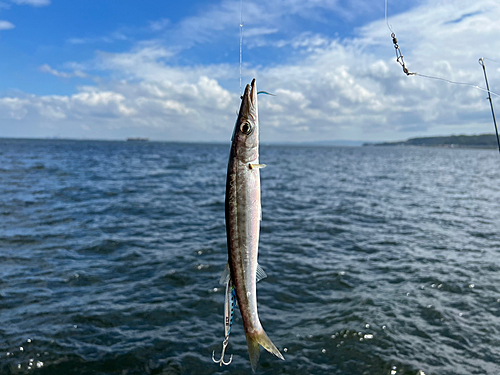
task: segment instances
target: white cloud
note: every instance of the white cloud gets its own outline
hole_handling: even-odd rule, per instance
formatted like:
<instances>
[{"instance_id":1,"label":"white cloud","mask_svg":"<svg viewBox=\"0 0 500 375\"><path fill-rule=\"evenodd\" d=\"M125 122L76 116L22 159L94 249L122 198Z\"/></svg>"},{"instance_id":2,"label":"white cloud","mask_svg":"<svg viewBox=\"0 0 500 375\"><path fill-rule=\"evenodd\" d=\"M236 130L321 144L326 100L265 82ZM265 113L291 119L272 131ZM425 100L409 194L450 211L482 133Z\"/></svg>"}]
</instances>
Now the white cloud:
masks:
<instances>
[{"instance_id":1,"label":"white cloud","mask_svg":"<svg viewBox=\"0 0 500 375\"><path fill-rule=\"evenodd\" d=\"M30 100L25 100L18 98L2 98L0 101L0 118L11 118L17 120L22 120L26 115L28 111L24 107L30 105Z\"/></svg>"},{"instance_id":2,"label":"white cloud","mask_svg":"<svg viewBox=\"0 0 500 375\"><path fill-rule=\"evenodd\" d=\"M39 67L39 71L53 75L57 77L64 78L71 78L75 77L84 78L88 78L89 76L80 70L75 70L75 71L71 73L63 72L56 70L52 68L47 64L45 64Z\"/></svg>"},{"instance_id":3,"label":"white cloud","mask_svg":"<svg viewBox=\"0 0 500 375\"><path fill-rule=\"evenodd\" d=\"M71 38L67 40L67 42L74 45L104 43L108 44L113 43L117 41L125 41L129 38L123 33L118 31L106 36L97 37L77 38Z\"/></svg>"},{"instance_id":4,"label":"white cloud","mask_svg":"<svg viewBox=\"0 0 500 375\"><path fill-rule=\"evenodd\" d=\"M49 0L12 0L13 3L20 5L29 5L37 7L47 6L51 4L51 1Z\"/></svg>"},{"instance_id":5,"label":"white cloud","mask_svg":"<svg viewBox=\"0 0 500 375\"><path fill-rule=\"evenodd\" d=\"M114 71L128 78L139 78L148 81L156 81L170 78L165 76L169 69L164 62L174 55L174 53L161 46L154 44L146 44L145 46L141 46L128 53L114 53L98 52L99 60L97 64L100 69Z\"/></svg>"},{"instance_id":6,"label":"white cloud","mask_svg":"<svg viewBox=\"0 0 500 375\"><path fill-rule=\"evenodd\" d=\"M2 20L0 20L0 30L7 30L15 28L15 25L8 21Z\"/></svg>"},{"instance_id":7,"label":"white cloud","mask_svg":"<svg viewBox=\"0 0 500 375\"><path fill-rule=\"evenodd\" d=\"M256 0L251 2L243 2L241 17L244 25L245 42L252 46L257 46L265 44L264 36L271 35L287 37L300 33L300 25L303 20L313 21L329 27L333 17L345 20L352 20L362 15L373 14L373 10L382 11L381 6L376 2L365 0L344 1L334 0L316 0L312 1L294 0ZM178 49L188 49L197 44L211 43L231 38L238 34L238 26L240 18L240 2L232 0L221 0L217 2L206 2L201 6L198 14L183 19L179 22L166 25L161 20L155 25L157 29L166 28L165 39Z\"/></svg>"},{"instance_id":8,"label":"white cloud","mask_svg":"<svg viewBox=\"0 0 500 375\"><path fill-rule=\"evenodd\" d=\"M101 91L94 88L86 88L86 91L71 96L69 103L72 109L85 115L110 117L127 117L136 114L136 110L127 106L125 97L119 93L108 91Z\"/></svg>"},{"instance_id":9,"label":"white cloud","mask_svg":"<svg viewBox=\"0 0 500 375\"><path fill-rule=\"evenodd\" d=\"M246 29L244 33L245 37L250 37L266 35L274 34L278 32L279 30L278 28L260 27L253 27L255 28L250 28Z\"/></svg>"},{"instance_id":10,"label":"white cloud","mask_svg":"<svg viewBox=\"0 0 500 375\"><path fill-rule=\"evenodd\" d=\"M26 123L35 123L46 128L49 122L51 131L55 131L62 136L96 136L107 131L126 132L130 129L142 129L137 134L144 132L159 132L162 138L166 138L169 134L178 134L176 140L189 135L191 140L212 140L225 134L225 125L234 121L234 106L237 102L237 94L232 94L221 87L215 79L197 75L197 70L187 71L166 72L162 76L175 78L174 81L154 79L137 79L136 75L128 80L115 80L99 87L91 86L80 87L78 93L67 96L49 95L45 96L27 95L23 97L9 97L0 99L0 118ZM60 77L70 77L46 65L42 70ZM107 55L112 61L116 61L117 56ZM137 54L143 57L145 52L143 51Z\"/></svg>"},{"instance_id":11,"label":"white cloud","mask_svg":"<svg viewBox=\"0 0 500 375\"><path fill-rule=\"evenodd\" d=\"M162 18L162 19L155 21L151 21L149 25L150 29L153 31L160 31L164 29L171 24L170 20L165 18Z\"/></svg>"}]
</instances>

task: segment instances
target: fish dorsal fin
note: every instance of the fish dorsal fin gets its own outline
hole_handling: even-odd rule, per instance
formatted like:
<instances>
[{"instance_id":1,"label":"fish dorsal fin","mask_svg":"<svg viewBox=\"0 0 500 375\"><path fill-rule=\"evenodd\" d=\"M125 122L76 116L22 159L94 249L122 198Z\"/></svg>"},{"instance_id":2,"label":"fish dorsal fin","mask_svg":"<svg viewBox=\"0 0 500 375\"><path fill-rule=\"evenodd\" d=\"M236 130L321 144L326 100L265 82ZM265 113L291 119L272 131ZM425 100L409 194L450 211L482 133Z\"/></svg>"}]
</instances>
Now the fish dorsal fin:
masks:
<instances>
[{"instance_id":1,"label":"fish dorsal fin","mask_svg":"<svg viewBox=\"0 0 500 375\"><path fill-rule=\"evenodd\" d=\"M220 285L227 285L230 279L230 273L229 264L227 263L222 274L220 279L219 282Z\"/></svg>"},{"instance_id":2,"label":"fish dorsal fin","mask_svg":"<svg viewBox=\"0 0 500 375\"><path fill-rule=\"evenodd\" d=\"M258 263L257 265L256 278L256 282L258 282L263 279L267 277L267 275L265 271L263 269Z\"/></svg>"}]
</instances>

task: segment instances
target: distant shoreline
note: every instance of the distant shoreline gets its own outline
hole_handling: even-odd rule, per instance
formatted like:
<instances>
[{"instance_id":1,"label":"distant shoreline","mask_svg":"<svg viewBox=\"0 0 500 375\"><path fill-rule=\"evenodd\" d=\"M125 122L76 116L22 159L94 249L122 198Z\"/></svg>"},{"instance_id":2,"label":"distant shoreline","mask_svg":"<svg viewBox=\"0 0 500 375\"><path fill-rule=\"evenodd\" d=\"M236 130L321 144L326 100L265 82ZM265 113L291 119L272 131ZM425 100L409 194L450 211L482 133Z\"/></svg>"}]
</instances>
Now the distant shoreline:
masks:
<instances>
[{"instance_id":1,"label":"distant shoreline","mask_svg":"<svg viewBox=\"0 0 500 375\"><path fill-rule=\"evenodd\" d=\"M479 135L457 135L433 137L425 137L411 138L404 141L391 142L365 143L362 146L373 147L388 146L392 147L396 146L401 147L423 147L446 148L457 148L480 149L494 149L498 148L497 139L495 134L483 134Z\"/></svg>"},{"instance_id":2,"label":"distant shoreline","mask_svg":"<svg viewBox=\"0 0 500 375\"><path fill-rule=\"evenodd\" d=\"M230 144L230 140L224 141L199 141L167 140L144 138L136 137L120 139L102 139L80 138L50 137L41 137L37 138L27 137L0 137L0 141L5 140L22 140L26 141L30 140L35 141L57 141L80 142L124 142L133 144L140 143L162 143L185 144L204 144L225 145ZM336 140L331 141L314 141L304 142L270 141L272 142L261 141L261 145L265 146L269 145L286 146L317 146L354 147L359 147L363 145L364 141Z\"/></svg>"},{"instance_id":3,"label":"distant shoreline","mask_svg":"<svg viewBox=\"0 0 500 375\"><path fill-rule=\"evenodd\" d=\"M460 135L410 138L404 141L384 142L371 142L344 140L320 141L306 141L300 142L286 141L266 142L261 140L261 146L280 146L303 147L409 147L421 147L463 149L498 149L496 134L482 134L480 135ZM140 143L144 144L153 143L192 144L228 145L231 141L190 141L168 140L159 140L137 137L132 137L121 139L93 139L54 137L42 137L38 138L24 137L0 137L0 141L10 140L15 141L41 141L82 142L121 142L135 144Z\"/></svg>"}]
</instances>

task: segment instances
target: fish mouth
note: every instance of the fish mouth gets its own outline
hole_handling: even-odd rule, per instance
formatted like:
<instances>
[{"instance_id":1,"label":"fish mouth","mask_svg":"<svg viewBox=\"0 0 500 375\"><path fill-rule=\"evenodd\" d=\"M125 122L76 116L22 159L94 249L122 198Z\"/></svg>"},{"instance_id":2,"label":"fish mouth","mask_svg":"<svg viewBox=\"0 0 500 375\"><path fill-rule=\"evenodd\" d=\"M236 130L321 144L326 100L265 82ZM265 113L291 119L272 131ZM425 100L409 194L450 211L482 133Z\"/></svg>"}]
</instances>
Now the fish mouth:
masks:
<instances>
[{"instance_id":1,"label":"fish mouth","mask_svg":"<svg viewBox=\"0 0 500 375\"><path fill-rule=\"evenodd\" d=\"M250 109L256 105L257 101L257 96L256 79L254 78L251 83L246 85L245 91L242 98L243 102L242 104L245 104L248 110L250 111Z\"/></svg>"},{"instance_id":2,"label":"fish mouth","mask_svg":"<svg viewBox=\"0 0 500 375\"><path fill-rule=\"evenodd\" d=\"M257 92L256 83L256 79L254 78L251 83L251 90L249 94L252 105L256 105L255 104L257 100Z\"/></svg>"}]
</instances>

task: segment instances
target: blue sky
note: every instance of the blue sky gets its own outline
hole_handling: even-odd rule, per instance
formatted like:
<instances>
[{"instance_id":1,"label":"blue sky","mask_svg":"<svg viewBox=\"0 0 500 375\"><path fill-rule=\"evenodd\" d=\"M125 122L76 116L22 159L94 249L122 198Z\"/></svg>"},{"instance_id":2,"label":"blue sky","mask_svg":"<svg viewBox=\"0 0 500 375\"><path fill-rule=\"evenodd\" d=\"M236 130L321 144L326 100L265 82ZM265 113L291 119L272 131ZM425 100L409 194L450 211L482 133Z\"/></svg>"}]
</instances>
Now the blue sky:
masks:
<instances>
[{"instance_id":1,"label":"blue sky","mask_svg":"<svg viewBox=\"0 0 500 375\"><path fill-rule=\"evenodd\" d=\"M343 1L256 0L184 1L0 0L0 137L63 137L93 139L123 139L130 136L144 136L159 140L192 141L228 141L239 102L239 37L240 3L244 9L243 84L256 77L259 89L275 93L277 97L259 96L262 141L358 140L363 141L395 140L420 136L493 132L493 128L485 93L471 88L418 77L406 77L396 62L389 31L384 20L384 1L363 0ZM389 21L397 35L409 69L424 74L484 86L482 71L476 60L483 56L500 62L500 6L497 1L400 1L388 0ZM486 60L492 90L500 91L500 63Z\"/></svg>"}]
</instances>

